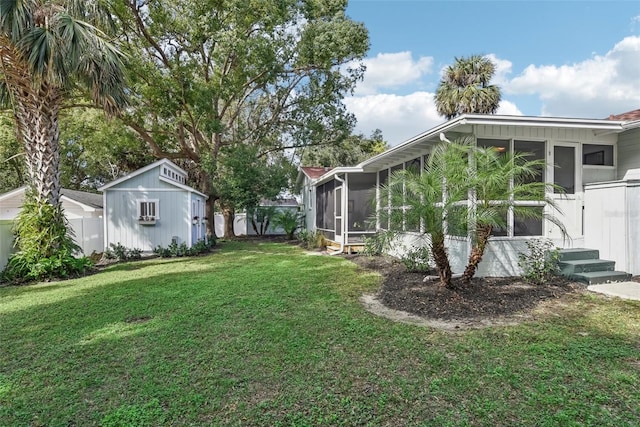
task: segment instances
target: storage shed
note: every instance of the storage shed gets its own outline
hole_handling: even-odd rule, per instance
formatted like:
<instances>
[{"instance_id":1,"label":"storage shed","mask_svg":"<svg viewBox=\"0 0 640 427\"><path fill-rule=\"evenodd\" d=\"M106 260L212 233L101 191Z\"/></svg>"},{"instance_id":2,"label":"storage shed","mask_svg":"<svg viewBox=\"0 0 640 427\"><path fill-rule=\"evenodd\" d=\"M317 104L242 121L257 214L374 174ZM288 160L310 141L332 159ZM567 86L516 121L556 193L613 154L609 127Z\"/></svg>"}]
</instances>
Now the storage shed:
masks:
<instances>
[{"instance_id":1,"label":"storage shed","mask_svg":"<svg viewBox=\"0 0 640 427\"><path fill-rule=\"evenodd\" d=\"M128 248L137 248L148 253L159 245L165 247L174 242L178 244L184 243L189 247L201 240L206 239L206 226L205 209L206 195L187 185L187 173L168 159L162 159L99 188L103 192L104 202L104 225L105 247L115 244L120 244Z\"/></svg>"}]
</instances>

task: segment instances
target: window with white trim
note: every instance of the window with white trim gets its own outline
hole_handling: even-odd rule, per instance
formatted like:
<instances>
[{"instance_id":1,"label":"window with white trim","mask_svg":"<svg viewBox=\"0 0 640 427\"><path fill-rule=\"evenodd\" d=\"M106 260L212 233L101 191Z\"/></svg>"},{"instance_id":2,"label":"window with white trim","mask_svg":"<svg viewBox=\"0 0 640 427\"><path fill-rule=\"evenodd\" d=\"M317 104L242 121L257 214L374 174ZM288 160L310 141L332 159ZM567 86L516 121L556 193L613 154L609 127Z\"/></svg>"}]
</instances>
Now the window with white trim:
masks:
<instances>
[{"instance_id":1,"label":"window with white trim","mask_svg":"<svg viewBox=\"0 0 640 427\"><path fill-rule=\"evenodd\" d=\"M159 220L159 199L138 199L137 202L137 212L138 220L145 221Z\"/></svg>"},{"instance_id":2,"label":"window with white trim","mask_svg":"<svg viewBox=\"0 0 640 427\"><path fill-rule=\"evenodd\" d=\"M491 234L495 236L515 237L522 236L539 236L543 235L543 221L541 217L544 210L545 203L538 200L527 200L526 197L518 197L511 203L518 208L510 207L506 213L505 221L507 228L498 227L494 227ZM532 161L540 161L545 159L545 151L546 143L542 141L512 140L480 139L480 137L477 141L478 146L486 148L493 148L500 153L526 153L526 159ZM520 177L519 184L525 184L545 181L545 173L544 168L540 168L538 172L533 176L528 176ZM537 211L537 215L527 215L524 211L532 210ZM495 201L496 205L500 205L501 201Z\"/></svg>"}]
</instances>

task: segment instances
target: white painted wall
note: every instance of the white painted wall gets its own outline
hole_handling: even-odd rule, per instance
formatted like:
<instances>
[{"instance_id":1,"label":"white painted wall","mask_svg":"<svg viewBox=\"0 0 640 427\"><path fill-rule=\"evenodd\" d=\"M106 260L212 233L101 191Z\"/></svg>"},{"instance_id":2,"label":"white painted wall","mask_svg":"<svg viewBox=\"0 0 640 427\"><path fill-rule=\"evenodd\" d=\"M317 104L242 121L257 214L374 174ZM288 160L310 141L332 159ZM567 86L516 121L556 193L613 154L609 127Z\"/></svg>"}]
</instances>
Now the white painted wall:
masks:
<instances>
[{"instance_id":1,"label":"white painted wall","mask_svg":"<svg viewBox=\"0 0 640 427\"><path fill-rule=\"evenodd\" d=\"M4 269L4 268L9 257L14 251L13 244L13 239L12 228L13 222L6 220L0 220L0 270Z\"/></svg>"},{"instance_id":2,"label":"white painted wall","mask_svg":"<svg viewBox=\"0 0 640 427\"><path fill-rule=\"evenodd\" d=\"M518 276L523 273L518 264L519 253L527 253L528 249L526 243L530 238L491 238L485 249L485 253L476 273L477 277L505 277ZM454 273L462 273L467 265L470 247L468 239L464 237L448 236L445 241L451 267ZM393 240L388 254L395 257L400 258L409 250L429 244L429 236L418 233L401 233Z\"/></svg>"},{"instance_id":3,"label":"white painted wall","mask_svg":"<svg viewBox=\"0 0 640 427\"><path fill-rule=\"evenodd\" d=\"M102 253L104 249L103 220L102 218L77 218L69 220L69 224L74 233L74 239L78 245L82 248L84 254L88 256L94 252L98 253Z\"/></svg>"}]
</instances>

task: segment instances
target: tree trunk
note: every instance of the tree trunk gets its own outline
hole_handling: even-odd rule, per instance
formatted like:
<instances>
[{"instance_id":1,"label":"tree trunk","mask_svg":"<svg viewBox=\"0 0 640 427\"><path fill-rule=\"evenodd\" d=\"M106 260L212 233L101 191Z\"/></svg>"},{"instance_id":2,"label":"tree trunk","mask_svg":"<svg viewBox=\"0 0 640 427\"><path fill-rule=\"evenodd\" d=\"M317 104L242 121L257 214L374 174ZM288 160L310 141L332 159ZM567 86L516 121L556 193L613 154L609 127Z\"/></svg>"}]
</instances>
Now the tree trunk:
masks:
<instances>
[{"instance_id":1,"label":"tree trunk","mask_svg":"<svg viewBox=\"0 0 640 427\"><path fill-rule=\"evenodd\" d=\"M235 213L232 208L228 207L222 207L222 211L224 219L224 237L226 239L235 237L234 228Z\"/></svg>"},{"instance_id":2,"label":"tree trunk","mask_svg":"<svg viewBox=\"0 0 640 427\"><path fill-rule=\"evenodd\" d=\"M18 122L18 133L25 150L25 157L28 173L36 199L56 207L60 206L60 171L59 167L60 157L58 116L61 98L59 91L55 88L51 88L43 84L37 89L37 93L27 93L20 91L17 97L17 106L15 114Z\"/></svg>"},{"instance_id":3,"label":"tree trunk","mask_svg":"<svg viewBox=\"0 0 640 427\"><path fill-rule=\"evenodd\" d=\"M61 236L70 236L60 199L61 194L60 171L59 165L60 161L59 132L58 116L62 99L60 90L42 83L38 88L19 88L14 92L16 100L15 115L19 138L25 150L25 159L31 193L37 204L43 204L53 206L52 216L47 218L47 223L50 228L58 230L57 234ZM42 256L53 256L63 242L62 240L52 241L48 239L46 233L42 233L42 242L30 242L29 244L46 248ZM22 248L20 235L18 237L18 249Z\"/></svg>"},{"instance_id":4,"label":"tree trunk","mask_svg":"<svg viewBox=\"0 0 640 427\"><path fill-rule=\"evenodd\" d=\"M431 247L432 253L440 279L440 284L449 289L454 289L452 282L452 272L447 254L443 236L434 237L432 234L432 242Z\"/></svg>"},{"instance_id":5,"label":"tree trunk","mask_svg":"<svg viewBox=\"0 0 640 427\"><path fill-rule=\"evenodd\" d=\"M470 256L468 260L468 263L463 274L462 279L463 283L468 284L475 275L478 266L481 261L489 238L492 230L492 225L481 225L483 226L478 226L476 234L476 243L472 247Z\"/></svg>"}]
</instances>

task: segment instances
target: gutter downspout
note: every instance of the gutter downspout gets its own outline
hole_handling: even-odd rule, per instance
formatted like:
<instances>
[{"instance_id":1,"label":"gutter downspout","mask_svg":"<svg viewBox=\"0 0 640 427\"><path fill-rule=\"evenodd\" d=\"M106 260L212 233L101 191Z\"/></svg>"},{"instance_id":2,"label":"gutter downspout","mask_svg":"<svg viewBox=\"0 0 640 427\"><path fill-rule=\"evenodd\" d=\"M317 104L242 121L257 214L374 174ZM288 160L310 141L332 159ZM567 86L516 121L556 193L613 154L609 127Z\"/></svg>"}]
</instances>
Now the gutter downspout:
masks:
<instances>
[{"instance_id":1,"label":"gutter downspout","mask_svg":"<svg viewBox=\"0 0 640 427\"><path fill-rule=\"evenodd\" d=\"M336 173L335 180L341 183L343 188L340 202L341 204L341 211L343 214L341 217L341 235L342 237L340 245L340 251L336 253L332 253L331 255L342 254L344 251L344 245L345 247L344 240L345 240L344 227L345 221L343 220L344 214L344 205L343 201L345 193L344 190L346 183L345 179L341 179ZM334 213L334 221L335 219L335 211Z\"/></svg>"}]
</instances>

